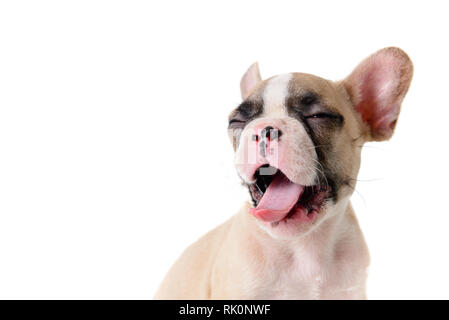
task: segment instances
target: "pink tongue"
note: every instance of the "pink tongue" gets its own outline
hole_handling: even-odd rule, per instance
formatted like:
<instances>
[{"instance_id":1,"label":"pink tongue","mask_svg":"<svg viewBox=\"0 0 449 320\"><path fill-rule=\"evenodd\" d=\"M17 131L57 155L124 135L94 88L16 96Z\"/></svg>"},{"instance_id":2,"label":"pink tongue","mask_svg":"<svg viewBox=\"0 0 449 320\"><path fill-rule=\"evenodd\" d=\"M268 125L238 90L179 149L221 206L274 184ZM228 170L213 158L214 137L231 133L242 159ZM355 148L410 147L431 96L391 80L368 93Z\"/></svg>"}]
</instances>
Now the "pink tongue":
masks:
<instances>
[{"instance_id":1,"label":"pink tongue","mask_svg":"<svg viewBox=\"0 0 449 320\"><path fill-rule=\"evenodd\" d=\"M256 217L266 222L276 222L281 220L286 217L289 212L297 202L304 188L303 186L291 182L285 175L278 173L268 187L258 205L256 208L250 208L250 213Z\"/></svg>"}]
</instances>

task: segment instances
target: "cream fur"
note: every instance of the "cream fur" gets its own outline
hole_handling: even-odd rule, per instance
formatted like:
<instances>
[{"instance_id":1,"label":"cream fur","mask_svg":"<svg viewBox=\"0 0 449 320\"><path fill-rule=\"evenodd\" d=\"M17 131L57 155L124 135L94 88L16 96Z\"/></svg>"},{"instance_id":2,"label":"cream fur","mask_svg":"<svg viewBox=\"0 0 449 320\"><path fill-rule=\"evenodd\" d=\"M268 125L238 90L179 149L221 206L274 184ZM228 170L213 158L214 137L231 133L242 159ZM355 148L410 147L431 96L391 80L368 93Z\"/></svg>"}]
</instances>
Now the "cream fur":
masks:
<instances>
[{"instance_id":1,"label":"cream fur","mask_svg":"<svg viewBox=\"0 0 449 320\"><path fill-rule=\"evenodd\" d=\"M335 214L312 232L296 239L282 240L274 239L254 223L254 219L246 213L250 204L245 204L237 215L190 246L180 258L167 275L156 296L157 299L358 299L365 298L365 282L369 260L367 248L351 207L346 200L337 210L344 209L343 214Z\"/></svg>"},{"instance_id":2,"label":"cream fur","mask_svg":"<svg viewBox=\"0 0 449 320\"><path fill-rule=\"evenodd\" d=\"M332 82L312 75L296 73L283 75L262 81L257 64L253 64L241 80L242 97L255 100L263 98L264 110L262 115L248 123L241 134L235 160L237 170L242 179L248 183L252 181L255 168L262 163L269 163L281 169L291 181L308 186L318 177L317 156L312 142L301 123L286 113L285 99L288 94L300 95L307 91L317 92L326 107L340 114L344 119L344 125L340 130L317 132L332 148L328 155L328 165L346 179L339 190L337 202L333 204L329 202L322 208L313 222L296 226L282 222L276 227L263 223L248 213L251 204L246 203L237 214L190 246L186 250L167 274L155 297L161 299L366 299L365 287L369 257L367 246L349 201L360 166L361 146L365 141L387 139L393 132L402 100L410 84L413 68L410 60L404 52L397 48L388 48L380 51L360 64L348 78L339 82ZM283 133L282 138L265 157L259 157L252 148L251 135L258 132L268 125L279 128ZM276 153L276 149L283 149L282 156Z\"/></svg>"}]
</instances>

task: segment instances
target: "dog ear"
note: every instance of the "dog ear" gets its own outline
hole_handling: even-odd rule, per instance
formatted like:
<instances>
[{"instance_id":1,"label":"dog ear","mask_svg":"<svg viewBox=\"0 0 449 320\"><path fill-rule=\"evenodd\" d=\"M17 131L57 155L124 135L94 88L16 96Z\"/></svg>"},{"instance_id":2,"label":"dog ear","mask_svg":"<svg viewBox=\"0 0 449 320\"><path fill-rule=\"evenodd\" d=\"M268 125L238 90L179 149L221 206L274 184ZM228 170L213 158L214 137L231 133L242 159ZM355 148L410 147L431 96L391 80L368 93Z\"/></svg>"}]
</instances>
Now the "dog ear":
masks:
<instances>
[{"instance_id":1,"label":"dog ear","mask_svg":"<svg viewBox=\"0 0 449 320\"><path fill-rule=\"evenodd\" d=\"M370 140L378 141L387 140L392 136L400 110L402 101L409 87L413 73L413 65L410 59L405 52L398 48L392 47L388 47L380 50L364 60L354 70L343 82L345 87L356 110L361 116L362 121L368 125Z\"/></svg>"},{"instance_id":2,"label":"dog ear","mask_svg":"<svg viewBox=\"0 0 449 320\"><path fill-rule=\"evenodd\" d=\"M247 98L256 85L262 81L259 70L258 64L259 63L255 62L249 68L243 76L240 83L241 95L243 100Z\"/></svg>"}]
</instances>

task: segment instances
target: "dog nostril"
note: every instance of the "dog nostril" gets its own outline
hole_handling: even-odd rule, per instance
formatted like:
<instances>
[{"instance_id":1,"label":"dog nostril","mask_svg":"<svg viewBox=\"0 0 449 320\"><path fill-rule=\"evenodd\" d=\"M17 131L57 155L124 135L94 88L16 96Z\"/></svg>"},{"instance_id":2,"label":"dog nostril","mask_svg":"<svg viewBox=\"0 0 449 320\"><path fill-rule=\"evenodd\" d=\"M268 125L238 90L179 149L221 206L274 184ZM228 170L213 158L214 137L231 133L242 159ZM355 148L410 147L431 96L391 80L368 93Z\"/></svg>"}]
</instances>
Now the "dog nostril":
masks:
<instances>
[{"instance_id":1,"label":"dog nostril","mask_svg":"<svg viewBox=\"0 0 449 320\"><path fill-rule=\"evenodd\" d=\"M276 129L271 126L266 126L261 132L262 139L263 138L267 138L270 140L274 140L278 139L281 135L282 134L280 130L278 129Z\"/></svg>"},{"instance_id":2,"label":"dog nostril","mask_svg":"<svg viewBox=\"0 0 449 320\"><path fill-rule=\"evenodd\" d=\"M270 138L271 140L275 140L279 138L281 136L282 132L278 129L273 129L272 131L271 129Z\"/></svg>"},{"instance_id":3,"label":"dog nostril","mask_svg":"<svg viewBox=\"0 0 449 320\"><path fill-rule=\"evenodd\" d=\"M264 128L261 132L261 137L264 138L269 138L270 136L270 131L274 129L272 126L268 126Z\"/></svg>"}]
</instances>

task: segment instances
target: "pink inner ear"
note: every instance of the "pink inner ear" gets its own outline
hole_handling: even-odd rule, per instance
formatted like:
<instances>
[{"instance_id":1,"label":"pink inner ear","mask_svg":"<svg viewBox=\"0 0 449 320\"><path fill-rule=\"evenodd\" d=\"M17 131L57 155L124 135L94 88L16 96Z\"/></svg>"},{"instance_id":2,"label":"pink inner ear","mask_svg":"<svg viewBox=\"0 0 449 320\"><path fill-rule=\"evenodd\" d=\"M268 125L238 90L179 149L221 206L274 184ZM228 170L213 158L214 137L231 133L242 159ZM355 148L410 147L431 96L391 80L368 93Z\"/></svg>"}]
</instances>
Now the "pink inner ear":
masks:
<instances>
[{"instance_id":1,"label":"pink inner ear","mask_svg":"<svg viewBox=\"0 0 449 320\"><path fill-rule=\"evenodd\" d=\"M370 64L363 74L361 81L360 94L362 101L356 106L356 110L361 113L363 121L367 122L373 131L385 131L393 128L399 112L398 96L396 90L399 84L400 76L397 64L392 57L384 57L381 59L377 59Z\"/></svg>"},{"instance_id":2,"label":"pink inner ear","mask_svg":"<svg viewBox=\"0 0 449 320\"><path fill-rule=\"evenodd\" d=\"M378 52L361 63L347 79L356 109L360 114L363 121L369 125L372 137L377 140L380 139L386 139L391 136L398 117L402 100L408 88L411 79L412 71L412 66L410 61L406 55L400 49L394 48L388 48Z\"/></svg>"}]
</instances>

